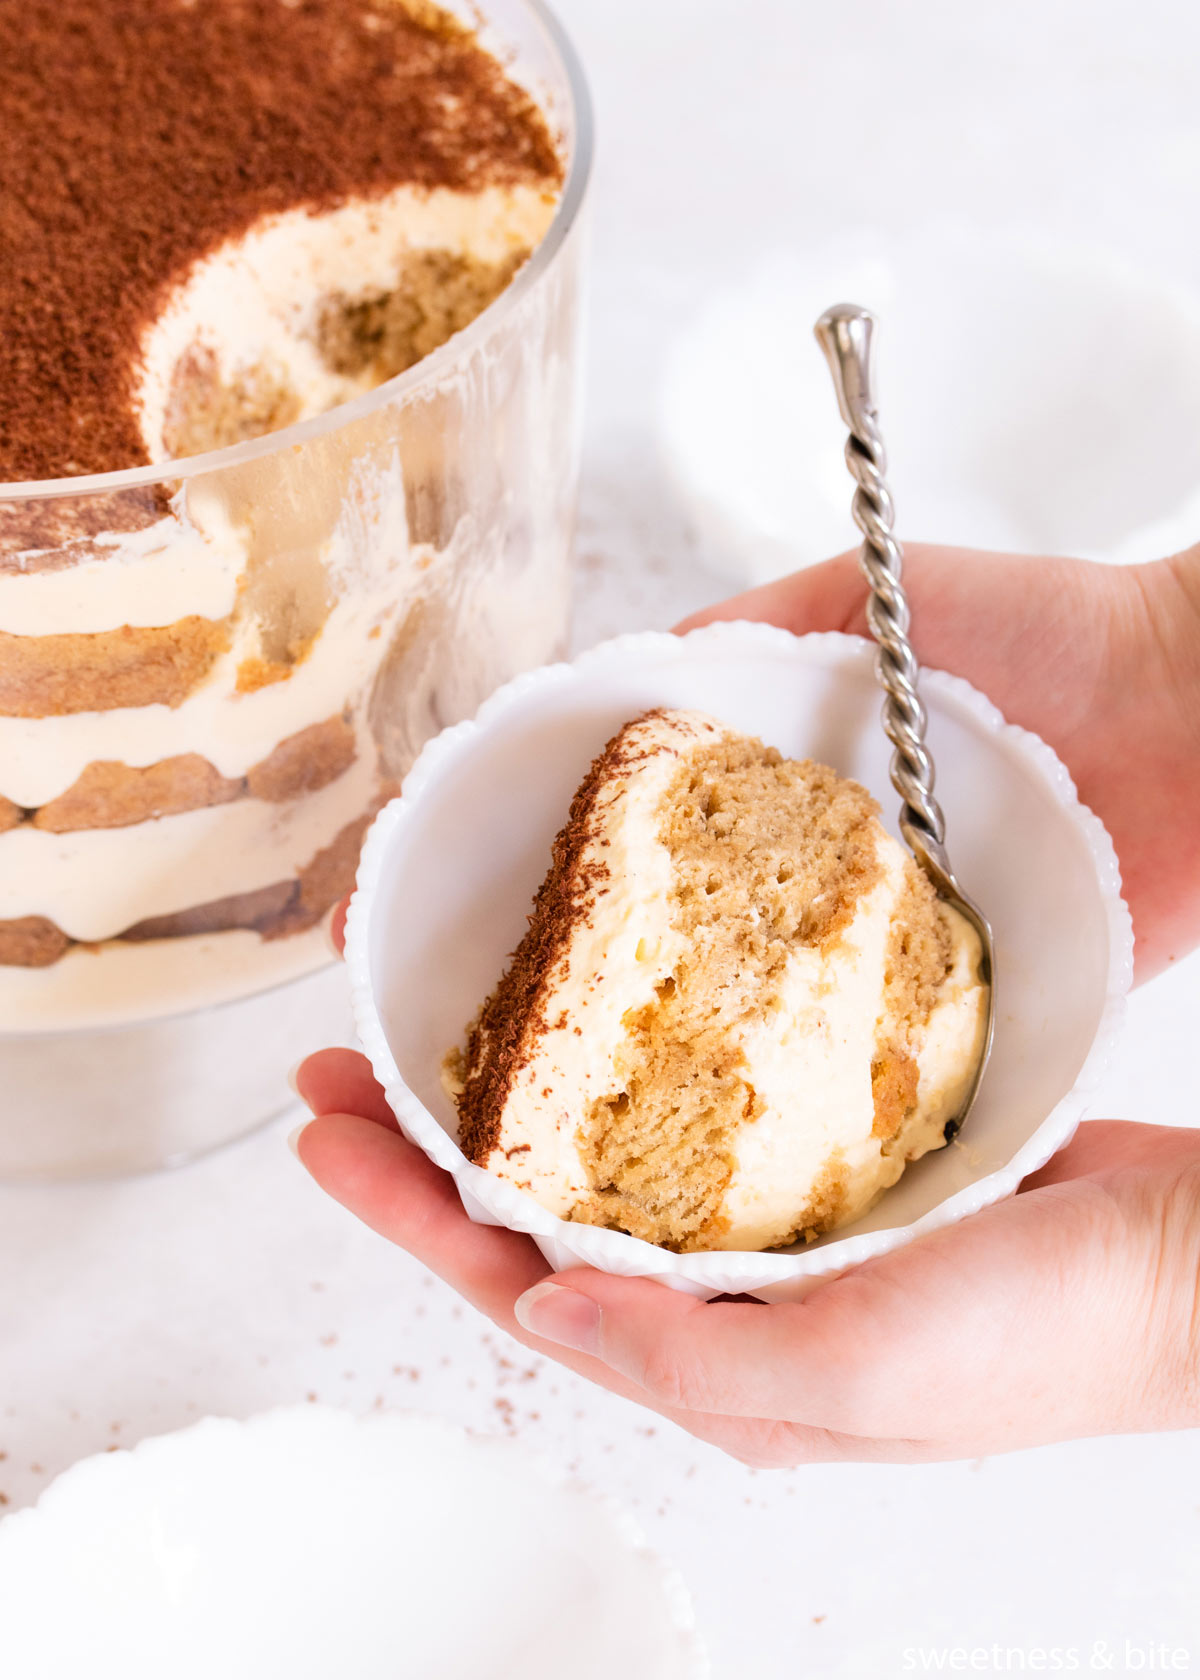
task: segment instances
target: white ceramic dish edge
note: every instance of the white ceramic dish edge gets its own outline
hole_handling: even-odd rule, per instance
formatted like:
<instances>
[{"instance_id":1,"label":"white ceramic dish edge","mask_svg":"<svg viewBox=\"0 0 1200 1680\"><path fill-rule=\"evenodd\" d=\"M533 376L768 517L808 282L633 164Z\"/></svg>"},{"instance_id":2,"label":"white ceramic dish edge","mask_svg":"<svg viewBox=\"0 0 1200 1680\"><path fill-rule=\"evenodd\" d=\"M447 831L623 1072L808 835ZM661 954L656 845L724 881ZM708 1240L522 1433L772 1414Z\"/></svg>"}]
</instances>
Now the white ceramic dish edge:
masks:
<instances>
[{"instance_id":1,"label":"white ceramic dish edge","mask_svg":"<svg viewBox=\"0 0 1200 1680\"><path fill-rule=\"evenodd\" d=\"M113 1484L135 1472L142 1463L191 1450L202 1466L206 1452L220 1450L220 1440L232 1429L260 1436L295 1418L319 1425L367 1429L394 1426L399 1419L445 1437L468 1437L480 1451L518 1456L526 1473L549 1485L578 1495L604 1511L619 1542L656 1581L691 1680L709 1680L711 1667L699 1635L692 1598L683 1576L650 1542L633 1514L611 1495L571 1475L546 1456L497 1436L469 1431L431 1413L410 1411L357 1415L335 1406L280 1406L242 1420L212 1414L177 1431L145 1438L128 1449L92 1455L75 1463L56 1476L36 1504L0 1519L0 1568L6 1547L22 1543L30 1525L58 1522L60 1510L85 1489L96 1499L110 1503Z\"/></svg>"},{"instance_id":2,"label":"white ceramic dish edge","mask_svg":"<svg viewBox=\"0 0 1200 1680\"><path fill-rule=\"evenodd\" d=\"M1110 1062L1133 973L1133 935L1130 915L1122 897L1118 859L1105 826L1080 800L1067 767L1038 735L1007 722L990 700L962 678L941 671L922 669L922 683L956 697L993 733L1004 738L1035 771L1080 832L1093 859L1107 911L1109 950L1106 999L1095 1037L1074 1084L1008 1164L953 1195L907 1226L858 1233L797 1253L750 1253L733 1250L678 1255L622 1233L560 1220L525 1194L467 1161L456 1144L403 1081L389 1047L371 984L368 950L370 909L389 844L399 826L410 820L424 789L445 761L495 714L531 689L566 682L596 661L643 652L660 656L733 635L759 637L765 650L797 640L790 632L768 625L727 620L678 637L666 632L634 632L600 644L574 659L525 673L496 691L471 719L444 730L427 744L406 777L404 791L377 816L364 845L346 927L346 954L354 1016L361 1043L406 1136L454 1178L468 1215L477 1222L502 1226L531 1235L556 1271L584 1265L618 1275L646 1276L696 1296L748 1293L772 1299L798 1298L816 1284L1004 1198L1071 1138ZM863 639L827 631L803 637L810 649L837 657L848 645L863 646Z\"/></svg>"}]
</instances>

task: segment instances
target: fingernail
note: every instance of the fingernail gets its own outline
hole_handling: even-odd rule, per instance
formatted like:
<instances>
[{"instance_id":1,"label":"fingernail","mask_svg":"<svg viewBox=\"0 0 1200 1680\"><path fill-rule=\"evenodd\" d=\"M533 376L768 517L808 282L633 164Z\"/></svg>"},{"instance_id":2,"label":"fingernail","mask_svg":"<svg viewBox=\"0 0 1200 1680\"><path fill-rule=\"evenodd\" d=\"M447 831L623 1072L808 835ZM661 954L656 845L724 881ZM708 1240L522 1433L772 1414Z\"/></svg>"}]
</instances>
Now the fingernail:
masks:
<instances>
[{"instance_id":1,"label":"fingernail","mask_svg":"<svg viewBox=\"0 0 1200 1680\"><path fill-rule=\"evenodd\" d=\"M587 1295L551 1280L545 1280L524 1293L515 1303L514 1314L519 1324L537 1336L582 1353L599 1355L601 1316L599 1305Z\"/></svg>"},{"instance_id":2,"label":"fingernail","mask_svg":"<svg viewBox=\"0 0 1200 1680\"><path fill-rule=\"evenodd\" d=\"M297 1126L289 1133L286 1141L289 1149L296 1158L303 1166L298 1147L300 1137L312 1120L306 1120Z\"/></svg>"},{"instance_id":3,"label":"fingernail","mask_svg":"<svg viewBox=\"0 0 1200 1680\"><path fill-rule=\"evenodd\" d=\"M298 1073L308 1056L302 1058L289 1069L286 1076L287 1083L297 1097L302 1101L304 1100L298 1085Z\"/></svg>"}]
</instances>

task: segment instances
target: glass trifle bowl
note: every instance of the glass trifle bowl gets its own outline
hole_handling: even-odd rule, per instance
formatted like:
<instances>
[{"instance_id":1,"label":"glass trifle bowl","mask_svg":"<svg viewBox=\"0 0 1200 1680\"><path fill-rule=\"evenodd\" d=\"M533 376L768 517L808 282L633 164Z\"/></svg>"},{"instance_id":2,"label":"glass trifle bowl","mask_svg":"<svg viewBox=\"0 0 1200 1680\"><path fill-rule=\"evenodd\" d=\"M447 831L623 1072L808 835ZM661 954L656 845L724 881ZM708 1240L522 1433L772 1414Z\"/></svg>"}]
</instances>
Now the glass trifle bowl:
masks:
<instances>
[{"instance_id":1,"label":"glass trifle bowl","mask_svg":"<svg viewBox=\"0 0 1200 1680\"><path fill-rule=\"evenodd\" d=\"M328 938L328 915L352 885L362 835L431 733L472 713L493 687L562 650L569 606L569 558L577 471L581 220L592 147L586 89L570 45L538 0L490 0L479 39L543 110L563 158L563 183L532 253L480 314L401 373L328 411L247 441L124 471L0 486L0 1180L57 1179L141 1170L183 1160L244 1133L287 1106L286 1072L306 1050L349 1033L345 987ZM192 438L213 436L207 396Z\"/></svg>"}]
</instances>

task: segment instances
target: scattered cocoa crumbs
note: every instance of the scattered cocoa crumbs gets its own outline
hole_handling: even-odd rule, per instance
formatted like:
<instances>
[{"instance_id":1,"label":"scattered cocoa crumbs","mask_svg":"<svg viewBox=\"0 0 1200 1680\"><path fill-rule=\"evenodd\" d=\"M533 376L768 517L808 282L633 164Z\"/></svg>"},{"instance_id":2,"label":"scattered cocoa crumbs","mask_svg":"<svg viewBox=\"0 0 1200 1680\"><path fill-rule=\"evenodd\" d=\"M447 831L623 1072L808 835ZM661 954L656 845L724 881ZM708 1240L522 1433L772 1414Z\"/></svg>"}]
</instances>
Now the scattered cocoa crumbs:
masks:
<instances>
[{"instance_id":1,"label":"scattered cocoa crumbs","mask_svg":"<svg viewBox=\"0 0 1200 1680\"><path fill-rule=\"evenodd\" d=\"M460 24L420 0L120 0L0 0L0 479L27 479L125 468L147 459L132 411L139 335L192 263L263 216L299 206L331 209L351 196L378 196L397 184L459 188L561 178L561 164L541 113Z\"/></svg>"}]
</instances>

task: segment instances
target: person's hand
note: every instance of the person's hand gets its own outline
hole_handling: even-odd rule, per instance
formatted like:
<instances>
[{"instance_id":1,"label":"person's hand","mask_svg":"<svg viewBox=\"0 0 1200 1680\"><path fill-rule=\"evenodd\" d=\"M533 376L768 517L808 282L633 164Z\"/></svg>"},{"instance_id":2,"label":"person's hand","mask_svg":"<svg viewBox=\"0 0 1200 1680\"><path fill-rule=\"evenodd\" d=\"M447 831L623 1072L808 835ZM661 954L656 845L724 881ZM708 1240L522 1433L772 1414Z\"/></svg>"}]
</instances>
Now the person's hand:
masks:
<instances>
[{"instance_id":1,"label":"person's hand","mask_svg":"<svg viewBox=\"0 0 1200 1680\"><path fill-rule=\"evenodd\" d=\"M585 1269L554 1275L528 1237L469 1222L452 1181L402 1138L364 1059L348 1051L325 1051L303 1064L297 1085L316 1117L298 1139L299 1156L320 1185L387 1238L414 1253L517 1339L754 1464L781 1465L820 1459L932 1459L968 1456L1089 1434L1186 1426L1200 1422L1200 1132L1092 1122L1013 1198L817 1287L801 1304L699 1303L646 1279L620 1279ZM906 569L919 657L974 681L1014 721L1039 732L1059 753L1115 839L1137 934L1140 979L1200 939L1200 775L1200 563L1191 555L1139 571L913 548ZM850 556L699 614L690 624L735 616L768 620L798 631L834 629L863 633L866 589Z\"/></svg>"},{"instance_id":2,"label":"person's hand","mask_svg":"<svg viewBox=\"0 0 1200 1680\"><path fill-rule=\"evenodd\" d=\"M961 675L987 694L1008 719L1041 735L1066 763L1084 802L1105 822L1116 848L1135 929L1137 978L1142 981L1200 942L1200 550L1149 566L1112 567L1071 560L1000 556L913 545L905 551L904 583L913 608L913 644L922 663ZM866 635L866 587L854 555L846 555L695 614L681 629L732 617L766 621L799 632L837 630Z\"/></svg>"},{"instance_id":3,"label":"person's hand","mask_svg":"<svg viewBox=\"0 0 1200 1680\"><path fill-rule=\"evenodd\" d=\"M1063 1438L1200 1424L1200 1132L1116 1122L1092 1122L1016 1196L821 1285L800 1304L701 1303L647 1279L625 1279L584 1269L554 1275L529 1237L469 1221L452 1179L402 1138L364 1058L348 1050L327 1050L308 1059L297 1073L298 1088L316 1117L297 1139L297 1153L316 1181L381 1235L411 1252L519 1341L757 1466L784 1466L819 1460L925 1460L976 1456Z\"/></svg>"}]
</instances>

